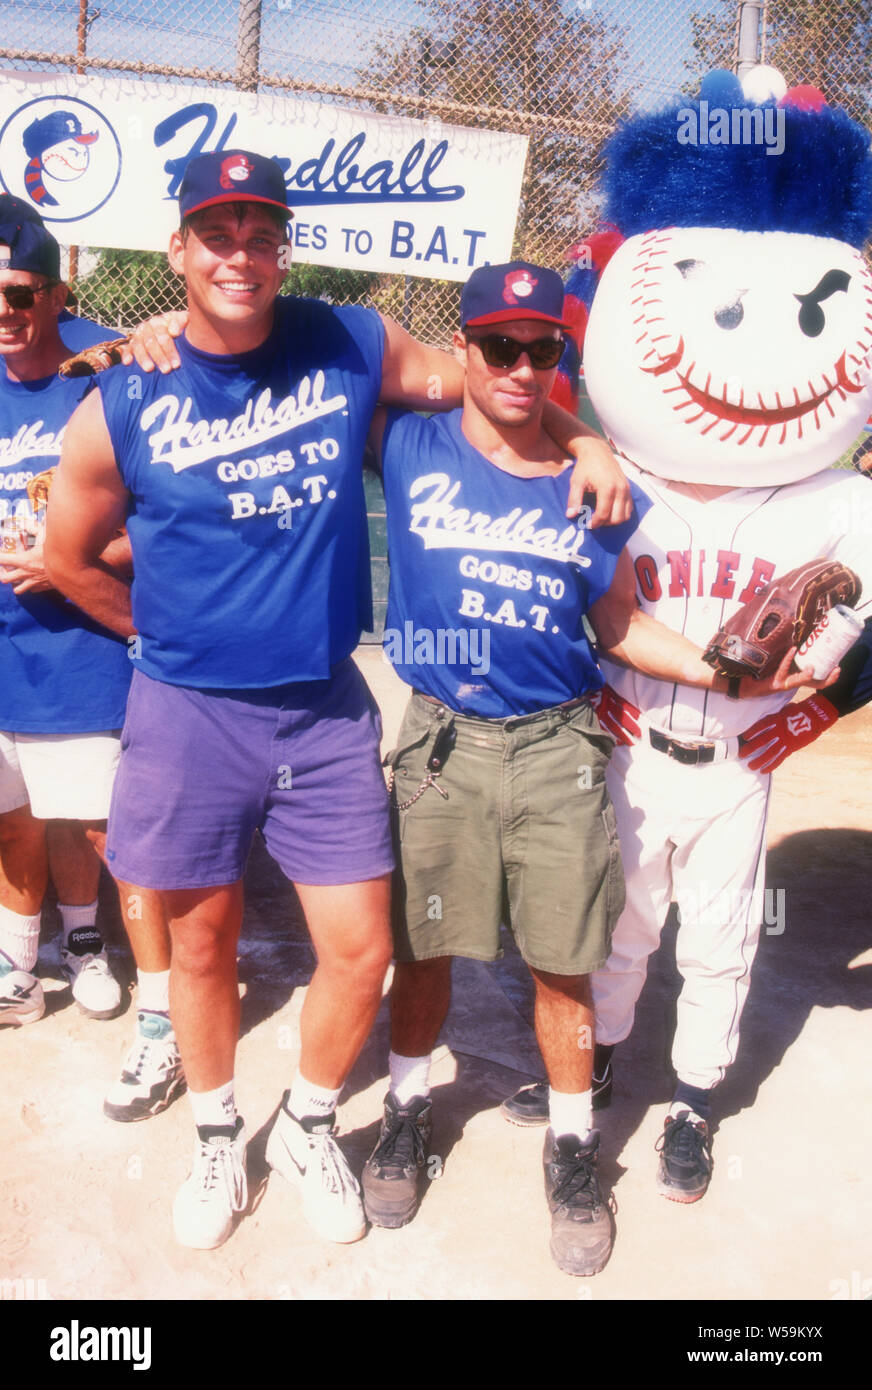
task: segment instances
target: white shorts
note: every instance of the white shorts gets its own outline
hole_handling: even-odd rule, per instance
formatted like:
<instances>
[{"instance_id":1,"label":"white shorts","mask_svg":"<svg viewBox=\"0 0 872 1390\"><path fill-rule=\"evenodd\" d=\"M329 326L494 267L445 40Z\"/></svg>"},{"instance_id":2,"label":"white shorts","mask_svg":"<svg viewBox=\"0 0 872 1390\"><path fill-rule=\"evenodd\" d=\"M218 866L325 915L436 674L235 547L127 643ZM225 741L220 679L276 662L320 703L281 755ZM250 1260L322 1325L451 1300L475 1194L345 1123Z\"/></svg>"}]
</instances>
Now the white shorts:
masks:
<instances>
[{"instance_id":1,"label":"white shorts","mask_svg":"<svg viewBox=\"0 0 872 1390\"><path fill-rule=\"evenodd\" d=\"M29 804L33 815L41 819L105 820L108 816L113 783L120 756L120 729L94 734L25 734L0 731L0 814Z\"/></svg>"}]
</instances>

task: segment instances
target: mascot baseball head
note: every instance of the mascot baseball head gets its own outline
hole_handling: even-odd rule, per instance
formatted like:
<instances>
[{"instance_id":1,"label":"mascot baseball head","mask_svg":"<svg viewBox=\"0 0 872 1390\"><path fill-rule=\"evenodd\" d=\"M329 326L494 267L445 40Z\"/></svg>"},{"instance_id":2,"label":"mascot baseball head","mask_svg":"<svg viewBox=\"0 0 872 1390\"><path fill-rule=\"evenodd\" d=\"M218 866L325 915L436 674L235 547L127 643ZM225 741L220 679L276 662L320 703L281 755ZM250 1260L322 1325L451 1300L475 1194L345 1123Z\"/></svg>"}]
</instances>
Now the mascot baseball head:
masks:
<instances>
[{"instance_id":1,"label":"mascot baseball head","mask_svg":"<svg viewBox=\"0 0 872 1390\"><path fill-rule=\"evenodd\" d=\"M872 277L861 252L872 227L872 159L869 132L808 87L777 91L778 73L758 69L747 75L746 90L758 92L768 72L774 88L759 102L748 97L732 73L712 72L703 84L700 100L625 122L606 147L605 216L615 231L582 244L587 266L571 277L567 291L590 306L584 343L585 380L591 401L614 446L641 467L665 479L743 487L789 483L812 475L832 463L859 433L869 412L872 377Z\"/></svg>"}]
</instances>

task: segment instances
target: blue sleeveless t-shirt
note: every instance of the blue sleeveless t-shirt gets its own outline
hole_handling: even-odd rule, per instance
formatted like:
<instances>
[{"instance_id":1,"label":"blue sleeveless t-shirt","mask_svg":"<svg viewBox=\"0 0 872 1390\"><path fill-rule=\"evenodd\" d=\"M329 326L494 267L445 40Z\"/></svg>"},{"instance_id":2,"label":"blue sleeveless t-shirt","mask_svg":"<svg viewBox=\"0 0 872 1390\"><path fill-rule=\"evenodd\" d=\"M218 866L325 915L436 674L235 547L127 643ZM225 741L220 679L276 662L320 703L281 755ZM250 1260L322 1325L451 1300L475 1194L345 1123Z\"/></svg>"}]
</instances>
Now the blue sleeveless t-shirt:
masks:
<instances>
[{"instance_id":1,"label":"blue sleeveless t-shirt","mask_svg":"<svg viewBox=\"0 0 872 1390\"><path fill-rule=\"evenodd\" d=\"M122 726L132 669L126 645L55 592L14 594L10 585L0 585L0 730L36 734L91 733ZM31 477L58 464L65 425L92 383L78 379L64 380L54 375L34 381L20 382L10 379L0 365L0 514L33 519L25 485Z\"/></svg>"},{"instance_id":2,"label":"blue sleeveless t-shirt","mask_svg":"<svg viewBox=\"0 0 872 1390\"><path fill-rule=\"evenodd\" d=\"M133 620L140 638L138 659L145 674L167 683L209 689L259 688L325 678L353 650L372 617L368 540L362 474L362 453L381 384L384 330L377 313L360 308L335 309L314 299L279 298L269 339L251 352L233 356L208 354L179 339L180 370L165 375L118 367L98 377L106 419L121 476L131 496L128 527L134 559Z\"/></svg>"},{"instance_id":3,"label":"blue sleeveless t-shirt","mask_svg":"<svg viewBox=\"0 0 872 1390\"><path fill-rule=\"evenodd\" d=\"M390 412L383 442L383 465L391 581L383 647L402 680L462 713L495 720L537 712L601 687L604 681L584 628L583 617L611 585L620 552L651 503L641 490L633 487L634 514L624 525L591 530L565 517L571 472L523 479L498 468L464 439L460 410L426 419L411 413Z\"/></svg>"}]
</instances>

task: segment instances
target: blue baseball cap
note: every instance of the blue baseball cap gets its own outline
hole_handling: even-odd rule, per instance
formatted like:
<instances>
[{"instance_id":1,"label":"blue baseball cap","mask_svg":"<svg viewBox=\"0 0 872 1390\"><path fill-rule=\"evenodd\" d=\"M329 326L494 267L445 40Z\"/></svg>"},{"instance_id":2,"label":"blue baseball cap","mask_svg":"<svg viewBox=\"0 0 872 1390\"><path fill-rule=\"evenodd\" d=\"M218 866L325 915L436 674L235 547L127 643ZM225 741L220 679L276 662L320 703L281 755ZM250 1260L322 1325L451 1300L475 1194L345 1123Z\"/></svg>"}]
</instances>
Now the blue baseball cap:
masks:
<instances>
[{"instance_id":1,"label":"blue baseball cap","mask_svg":"<svg viewBox=\"0 0 872 1390\"><path fill-rule=\"evenodd\" d=\"M564 317L564 285L561 277L557 272L519 260L504 264L483 266L473 271L462 291L460 311L462 327L477 327L524 319L539 320L564 328L571 326Z\"/></svg>"},{"instance_id":2,"label":"blue baseball cap","mask_svg":"<svg viewBox=\"0 0 872 1390\"><path fill-rule=\"evenodd\" d=\"M20 199L12 195L4 194L0 196L0 246L8 246L8 252L0 251L0 269L14 269L43 275L51 279L60 279L60 249L57 241L45 227L37 211Z\"/></svg>"},{"instance_id":3,"label":"blue baseball cap","mask_svg":"<svg viewBox=\"0 0 872 1390\"><path fill-rule=\"evenodd\" d=\"M224 150L198 155L190 160L185 170L179 192L179 211L181 220L205 208L224 203L241 201L260 203L280 209L288 220L294 215L287 206L287 191L282 170L274 159L244 150Z\"/></svg>"},{"instance_id":4,"label":"blue baseball cap","mask_svg":"<svg viewBox=\"0 0 872 1390\"><path fill-rule=\"evenodd\" d=\"M74 113L67 111L55 111L32 122L23 133L23 142L25 151L29 157L40 156L47 149L56 144L69 140L73 140L81 144L90 144L97 140L98 133L83 133L80 120Z\"/></svg>"}]
</instances>

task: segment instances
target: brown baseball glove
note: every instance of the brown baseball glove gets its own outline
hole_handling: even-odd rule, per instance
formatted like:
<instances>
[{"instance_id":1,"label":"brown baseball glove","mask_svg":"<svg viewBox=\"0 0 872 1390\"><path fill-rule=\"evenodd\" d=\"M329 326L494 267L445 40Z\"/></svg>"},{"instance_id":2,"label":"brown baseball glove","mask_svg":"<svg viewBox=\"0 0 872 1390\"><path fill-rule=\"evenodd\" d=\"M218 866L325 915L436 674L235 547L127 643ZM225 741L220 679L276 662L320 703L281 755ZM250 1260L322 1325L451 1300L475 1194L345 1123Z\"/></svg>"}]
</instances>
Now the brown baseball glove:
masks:
<instances>
[{"instance_id":1,"label":"brown baseball glove","mask_svg":"<svg viewBox=\"0 0 872 1390\"><path fill-rule=\"evenodd\" d=\"M56 467L52 467L30 478L26 484L27 495L34 511L46 505Z\"/></svg>"},{"instance_id":2,"label":"brown baseball glove","mask_svg":"<svg viewBox=\"0 0 872 1390\"><path fill-rule=\"evenodd\" d=\"M821 558L801 566L780 577L776 577L732 616L709 642L702 658L721 674L728 676L751 676L760 680L773 673L790 648L803 644L821 617L836 604L854 605L861 594L861 584L856 574L841 563Z\"/></svg>"},{"instance_id":3,"label":"brown baseball glove","mask_svg":"<svg viewBox=\"0 0 872 1390\"><path fill-rule=\"evenodd\" d=\"M121 349L130 341L127 337L92 345L63 362L58 369L59 375L63 377L80 377L93 375L121 362Z\"/></svg>"}]
</instances>

